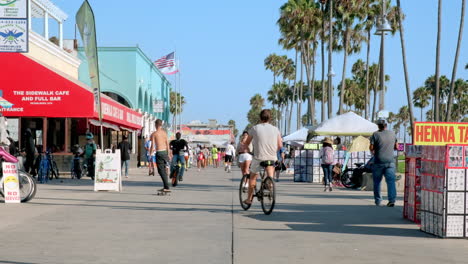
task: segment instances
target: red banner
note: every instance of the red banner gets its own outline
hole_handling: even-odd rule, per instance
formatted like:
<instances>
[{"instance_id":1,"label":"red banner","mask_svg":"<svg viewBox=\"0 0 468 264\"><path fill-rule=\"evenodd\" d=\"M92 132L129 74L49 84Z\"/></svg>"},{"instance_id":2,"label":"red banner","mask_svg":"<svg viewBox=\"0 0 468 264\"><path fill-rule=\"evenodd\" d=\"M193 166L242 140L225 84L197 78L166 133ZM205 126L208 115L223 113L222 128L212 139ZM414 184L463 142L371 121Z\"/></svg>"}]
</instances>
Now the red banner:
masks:
<instances>
[{"instance_id":1,"label":"red banner","mask_svg":"<svg viewBox=\"0 0 468 264\"><path fill-rule=\"evenodd\" d=\"M104 121L108 121L131 128L136 129L141 129L142 125L142 114L139 113L125 106L118 103L111 99L105 98L102 94L101 99L101 103L103 119ZM95 110L94 116L97 120L99 117L98 112Z\"/></svg>"},{"instance_id":2,"label":"red banner","mask_svg":"<svg viewBox=\"0 0 468 264\"><path fill-rule=\"evenodd\" d=\"M93 95L90 91L76 83L21 54L11 53L0 53L0 67L2 70L0 76L0 111L4 116L25 117L89 117L93 116Z\"/></svg>"}]
</instances>

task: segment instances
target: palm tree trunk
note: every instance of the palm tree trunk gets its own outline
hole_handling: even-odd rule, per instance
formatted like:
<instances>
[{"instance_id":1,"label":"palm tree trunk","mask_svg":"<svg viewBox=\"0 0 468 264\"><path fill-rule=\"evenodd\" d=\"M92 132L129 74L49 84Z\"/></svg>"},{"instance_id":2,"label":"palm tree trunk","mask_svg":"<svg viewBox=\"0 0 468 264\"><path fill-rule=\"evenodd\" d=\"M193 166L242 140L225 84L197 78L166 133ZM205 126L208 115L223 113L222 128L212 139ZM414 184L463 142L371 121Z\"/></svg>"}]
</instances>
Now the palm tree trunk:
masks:
<instances>
[{"instance_id":1,"label":"palm tree trunk","mask_svg":"<svg viewBox=\"0 0 468 264\"><path fill-rule=\"evenodd\" d=\"M311 57L312 63L312 78L310 86L309 84L310 89L309 104L310 109L309 118L310 123L309 124L315 125L315 74L316 64L315 60L316 52L316 45L314 40L312 55L312 59Z\"/></svg>"},{"instance_id":2,"label":"palm tree trunk","mask_svg":"<svg viewBox=\"0 0 468 264\"><path fill-rule=\"evenodd\" d=\"M410 119L410 123L412 134L414 131L414 119L413 108L411 92L408 73L407 67L406 56L406 51L404 37L404 31L402 22L401 18L402 16L401 11L400 0L397 0L398 17L398 21L400 30L400 37L402 54L404 71L405 78L406 90L408 105L409 115Z\"/></svg>"},{"instance_id":3,"label":"palm tree trunk","mask_svg":"<svg viewBox=\"0 0 468 264\"><path fill-rule=\"evenodd\" d=\"M348 38L348 29L345 30L344 49L344 58L343 62L342 81L340 94L340 98L339 113L340 115L344 113L343 109L344 101L344 95L346 88L346 66L347 62Z\"/></svg>"},{"instance_id":4,"label":"palm tree trunk","mask_svg":"<svg viewBox=\"0 0 468 264\"><path fill-rule=\"evenodd\" d=\"M322 69L321 82L322 93L321 108L321 122L325 121L325 110L326 112L325 103L325 42L324 38L325 34L325 6L326 5L322 4L322 28L321 53L321 57L322 61L321 65Z\"/></svg>"},{"instance_id":5,"label":"palm tree trunk","mask_svg":"<svg viewBox=\"0 0 468 264\"><path fill-rule=\"evenodd\" d=\"M293 86L294 86L293 95L290 107L289 119L288 126L288 134L292 133L291 132L291 128L293 109L294 103L296 99L297 89L296 85L297 77L297 70L298 52L296 47L295 52L295 72Z\"/></svg>"},{"instance_id":6,"label":"palm tree trunk","mask_svg":"<svg viewBox=\"0 0 468 264\"><path fill-rule=\"evenodd\" d=\"M450 87L450 91L448 100L447 111L445 121L447 122L451 121L451 114L453 102L454 88L455 81L456 77L458 63L460 48L462 40L462 37L464 25L465 1L466 0L462 0L462 4L460 22L458 39L455 57L454 64L452 72L452 77Z\"/></svg>"},{"instance_id":7,"label":"palm tree trunk","mask_svg":"<svg viewBox=\"0 0 468 264\"><path fill-rule=\"evenodd\" d=\"M371 33L369 29L368 31L368 39L367 50L366 69L366 86L365 105L365 119L367 119L369 118L368 114L369 114L369 74L370 48L371 44L370 45L371 39Z\"/></svg>"},{"instance_id":8,"label":"palm tree trunk","mask_svg":"<svg viewBox=\"0 0 468 264\"><path fill-rule=\"evenodd\" d=\"M333 114L333 105L332 101L333 89L333 84L332 80L333 76L331 76L332 66L332 61L333 39L333 33L332 35L333 27L332 21L333 15L333 0L329 0L331 1L327 1L329 6L329 42L328 63L328 119L332 118Z\"/></svg>"},{"instance_id":9,"label":"palm tree trunk","mask_svg":"<svg viewBox=\"0 0 468 264\"><path fill-rule=\"evenodd\" d=\"M297 129L298 131L301 127L302 119L301 107L302 105L303 93L303 69L304 65L303 60L304 62L303 55L303 47L301 43L301 53L300 60L301 58L300 69L300 87L298 97L297 116Z\"/></svg>"},{"instance_id":10,"label":"palm tree trunk","mask_svg":"<svg viewBox=\"0 0 468 264\"><path fill-rule=\"evenodd\" d=\"M311 125L311 116L312 110L311 103L312 99L310 93L311 95L311 64L312 64L310 52L310 46L308 42L306 46L305 61L305 65L307 84L308 93L307 100L307 123Z\"/></svg>"},{"instance_id":11,"label":"palm tree trunk","mask_svg":"<svg viewBox=\"0 0 468 264\"><path fill-rule=\"evenodd\" d=\"M437 36L436 55L436 59L435 80L435 99L434 106L435 110L434 112L435 118L434 122L439 122L440 120L440 105L439 107L440 99L440 82L439 78L440 72L440 45L441 35L442 27L441 29L442 7L442 0L438 0L438 25Z\"/></svg>"}]
</instances>

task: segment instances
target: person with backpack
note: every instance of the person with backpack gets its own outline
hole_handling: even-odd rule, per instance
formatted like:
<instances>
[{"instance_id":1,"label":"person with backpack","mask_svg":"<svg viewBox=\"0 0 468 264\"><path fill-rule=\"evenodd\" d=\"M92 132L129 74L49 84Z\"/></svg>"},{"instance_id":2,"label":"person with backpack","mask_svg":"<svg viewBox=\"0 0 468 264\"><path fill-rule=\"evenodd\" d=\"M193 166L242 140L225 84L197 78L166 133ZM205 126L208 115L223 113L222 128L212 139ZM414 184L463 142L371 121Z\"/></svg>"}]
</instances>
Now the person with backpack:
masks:
<instances>
[{"instance_id":1,"label":"person with backpack","mask_svg":"<svg viewBox=\"0 0 468 264\"><path fill-rule=\"evenodd\" d=\"M332 189L332 180L334 161L334 151L332 147L333 141L329 138L327 137L322 141L323 145L321 152L321 166L323 170L324 174L324 186L325 184L324 192L330 191L331 193Z\"/></svg>"},{"instance_id":2,"label":"person with backpack","mask_svg":"<svg viewBox=\"0 0 468 264\"><path fill-rule=\"evenodd\" d=\"M123 168L125 165L125 178L128 178L128 172L130 157L130 155L132 148L129 142L128 143L128 138L125 134L123 137L123 139L118 145L117 149L121 150L120 151L121 159L121 164L122 170L123 172Z\"/></svg>"}]
</instances>

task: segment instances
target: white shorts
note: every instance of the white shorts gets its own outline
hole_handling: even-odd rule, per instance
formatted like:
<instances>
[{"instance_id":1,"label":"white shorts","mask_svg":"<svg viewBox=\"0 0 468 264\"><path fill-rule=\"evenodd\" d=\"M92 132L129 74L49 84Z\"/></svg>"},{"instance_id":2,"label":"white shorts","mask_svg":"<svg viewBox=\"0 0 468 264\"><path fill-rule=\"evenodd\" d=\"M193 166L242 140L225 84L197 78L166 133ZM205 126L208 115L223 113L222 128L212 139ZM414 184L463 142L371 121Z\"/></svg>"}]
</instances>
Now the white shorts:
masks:
<instances>
[{"instance_id":1,"label":"white shorts","mask_svg":"<svg viewBox=\"0 0 468 264\"><path fill-rule=\"evenodd\" d=\"M250 168L250 172L255 174L260 173L263 169L263 167L259 164L264 161L253 158Z\"/></svg>"},{"instance_id":2,"label":"white shorts","mask_svg":"<svg viewBox=\"0 0 468 264\"><path fill-rule=\"evenodd\" d=\"M248 153L243 153L239 155L239 163L243 163L247 161L251 161L252 159L252 155Z\"/></svg>"}]
</instances>

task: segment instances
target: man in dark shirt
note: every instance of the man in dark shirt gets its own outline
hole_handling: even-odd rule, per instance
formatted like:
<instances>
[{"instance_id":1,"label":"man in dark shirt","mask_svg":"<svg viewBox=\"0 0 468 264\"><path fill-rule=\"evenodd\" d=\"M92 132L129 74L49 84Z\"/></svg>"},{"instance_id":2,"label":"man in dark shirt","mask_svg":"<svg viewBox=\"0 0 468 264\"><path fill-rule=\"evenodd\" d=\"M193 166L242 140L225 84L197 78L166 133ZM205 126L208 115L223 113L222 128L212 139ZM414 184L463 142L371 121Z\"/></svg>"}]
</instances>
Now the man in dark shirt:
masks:
<instances>
[{"instance_id":1,"label":"man in dark shirt","mask_svg":"<svg viewBox=\"0 0 468 264\"><path fill-rule=\"evenodd\" d=\"M188 151L188 147L187 142L183 139L181 139L181 133L177 131L176 135L176 139L171 141L170 144L170 148L172 151L173 156L172 160L171 173L172 176L172 171L173 167L177 165L178 162L180 162L180 166L179 181L183 181L183 176L185 168L185 164L184 151Z\"/></svg>"},{"instance_id":2,"label":"man in dark shirt","mask_svg":"<svg viewBox=\"0 0 468 264\"><path fill-rule=\"evenodd\" d=\"M394 207L397 193L396 194L395 175L395 167L394 152L397 148L397 142L395 134L391 131L387 130L387 124L385 120L381 119L377 121L377 123L379 130L372 135L370 139L370 149L374 154L373 176L375 205L379 206L381 202L380 185L382 178L384 175L387 184L388 194L388 207Z\"/></svg>"},{"instance_id":3,"label":"man in dark shirt","mask_svg":"<svg viewBox=\"0 0 468 264\"><path fill-rule=\"evenodd\" d=\"M128 141L128 137L124 135L123 138L123 139L118 145L118 149L120 149L121 159L121 163L122 169L123 171L123 167L125 164L125 177L128 178L128 166L129 168L130 155L132 148L129 143Z\"/></svg>"}]
</instances>

